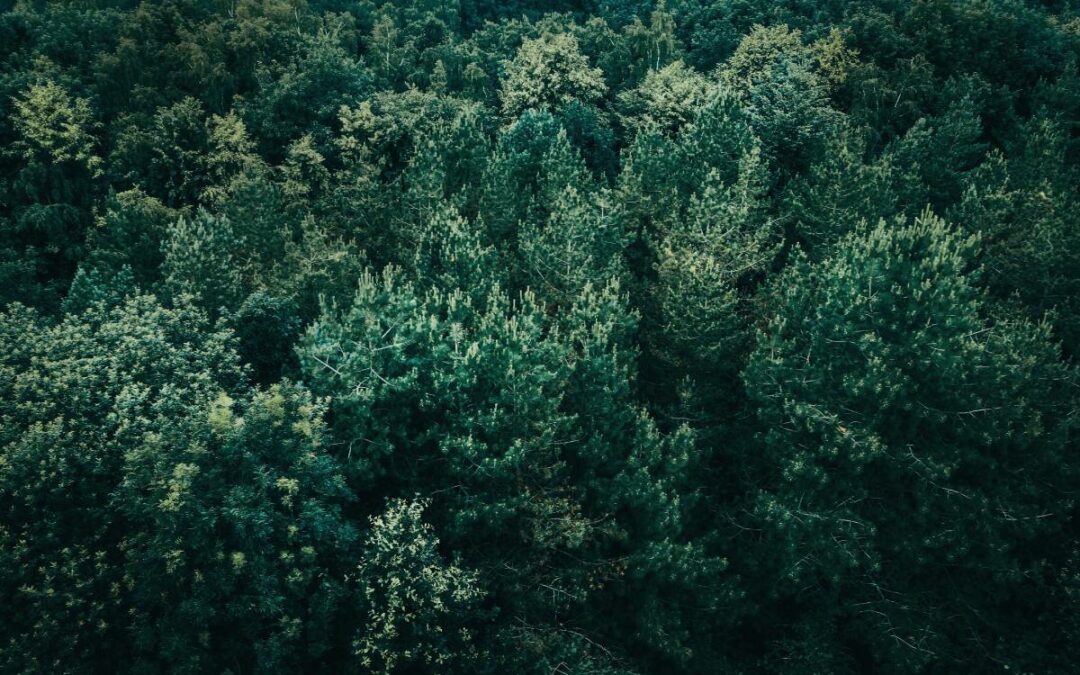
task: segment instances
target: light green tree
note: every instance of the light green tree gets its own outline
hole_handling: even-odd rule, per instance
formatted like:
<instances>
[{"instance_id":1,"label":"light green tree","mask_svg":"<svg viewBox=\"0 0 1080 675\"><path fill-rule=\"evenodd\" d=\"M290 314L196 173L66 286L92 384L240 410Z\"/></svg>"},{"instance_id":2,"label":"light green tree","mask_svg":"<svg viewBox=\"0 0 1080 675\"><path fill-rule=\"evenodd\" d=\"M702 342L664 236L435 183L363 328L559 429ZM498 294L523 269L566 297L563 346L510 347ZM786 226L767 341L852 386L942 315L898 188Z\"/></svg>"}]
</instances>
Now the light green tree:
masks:
<instances>
[{"instance_id":1,"label":"light green tree","mask_svg":"<svg viewBox=\"0 0 1080 675\"><path fill-rule=\"evenodd\" d=\"M512 61L507 62L501 88L502 113L511 121L527 109L550 109L560 104L575 100L593 104L608 92L601 70L591 66L588 60L581 52L577 40L571 33L543 34L537 38L526 38Z\"/></svg>"}]
</instances>

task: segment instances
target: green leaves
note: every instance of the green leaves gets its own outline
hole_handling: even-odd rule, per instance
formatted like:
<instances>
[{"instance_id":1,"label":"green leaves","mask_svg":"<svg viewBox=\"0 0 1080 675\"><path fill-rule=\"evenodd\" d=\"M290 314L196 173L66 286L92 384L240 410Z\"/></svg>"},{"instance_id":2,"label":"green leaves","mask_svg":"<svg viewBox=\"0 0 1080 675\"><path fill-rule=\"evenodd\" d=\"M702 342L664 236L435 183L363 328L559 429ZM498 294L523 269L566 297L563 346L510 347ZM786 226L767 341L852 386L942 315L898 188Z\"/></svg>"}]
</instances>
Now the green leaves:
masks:
<instances>
[{"instance_id":1,"label":"green leaves","mask_svg":"<svg viewBox=\"0 0 1080 675\"><path fill-rule=\"evenodd\" d=\"M24 159L52 164L69 164L78 165L93 177L100 175L102 160L95 152L95 140L93 134L95 124L89 100L82 98L72 98L62 86L48 79L43 83L32 85L23 95L16 99L14 107L14 126L21 136L21 140L16 147Z\"/></svg>"},{"instance_id":2,"label":"green leaves","mask_svg":"<svg viewBox=\"0 0 1080 675\"><path fill-rule=\"evenodd\" d=\"M321 405L299 386L285 383L235 400L221 391L181 420L163 409L154 429L135 441L124 456L123 479L118 488L116 506L132 528L121 544L127 560L124 573L132 601L131 619L140 658L150 663L163 659L181 669L196 670L244 662L261 670L303 667L334 647L336 610L350 594L345 572L357 533L342 517L341 507L350 497L336 464L326 452Z\"/></svg>"},{"instance_id":3,"label":"green leaves","mask_svg":"<svg viewBox=\"0 0 1080 675\"><path fill-rule=\"evenodd\" d=\"M1080 133L1080 21L1068 3L1007 0L666 0L179 1L162 3L17 2L0 12L0 607L0 672L157 673L804 673L1073 672L1077 659L1076 356L1080 347L1080 231L1075 225Z\"/></svg>"},{"instance_id":4,"label":"green leaves","mask_svg":"<svg viewBox=\"0 0 1080 675\"><path fill-rule=\"evenodd\" d=\"M590 66L588 60L580 51L577 39L571 34L554 34L546 33L535 39L526 38L512 61L506 64L506 74L503 80L501 97L503 115L512 120L528 109L550 109L560 104L575 100L587 103L594 103L606 94L607 88L601 71Z\"/></svg>"},{"instance_id":5,"label":"green leaves","mask_svg":"<svg viewBox=\"0 0 1080 675\"><path fill-rule=\"evenodd\" d=\"M668 133L675 133L693 119L694 112L700 107L706 96L709 86L706 79L679 60L659 70L650 70L637 88L621 93L618 98L619 117L621 125L632 130L654 127Z\"/></svg>"},{"instance_id":6,"label":"green leaves","mask_svg":"<svg viewBox=\"0 0 1080 675\"><path fill-rule=\"evenodd\" d=\"M371 528L364 542L364 553L358 572L366 616L353 642L354 653L363 668L372 672L390 673L413 667L445 669L463 665L462 660L471 657L471 633L462 624L467 611L482 597L475 575L452 563L448 564L441 561L432 527L421 519L427 503L420 501L393 500L384 513L371 518Z\"/></svg>"},{"instance_id":7,"label":"green leaves","mask_svg":"<svg viewBox=\"0 0 1080 675\"><path fill-rule=\"evenodd\" d=\"M202 314L189 307L165 309L150 296L133 296L120 303L91 303L83 313L68 315L67 320L51 326L16 305L3 314L3 390L0 477L0 557L11 572L0 581L0 593L16 611L4 616L4 668L18 671L64 667L69 663L83 663L89 671L112 661L130 623L122 540L131 534L115 491L124 478L125 454L146 435L159 433L162 421L185 419L216 391L236 389L243 374L228 347L229 336L211 331ZM72 640L71 627L82 627L78 638Z\"/></svg>"}]
</instances>

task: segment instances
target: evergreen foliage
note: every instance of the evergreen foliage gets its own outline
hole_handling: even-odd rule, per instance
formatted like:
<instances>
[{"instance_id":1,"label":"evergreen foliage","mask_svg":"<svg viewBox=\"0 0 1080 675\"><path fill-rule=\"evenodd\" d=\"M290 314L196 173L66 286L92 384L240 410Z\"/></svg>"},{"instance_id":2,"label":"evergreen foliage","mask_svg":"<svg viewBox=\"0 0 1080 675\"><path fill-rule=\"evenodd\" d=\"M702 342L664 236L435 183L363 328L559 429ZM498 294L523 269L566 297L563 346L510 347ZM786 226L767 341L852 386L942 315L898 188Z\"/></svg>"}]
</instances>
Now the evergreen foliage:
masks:
<instances>
[{"instance_id":1,"label":"evergreen foliage","mask_svg":"<svg viewBox=\"0 0 1080 675\"><path fill-rule=\"evenodd\" d=\"M450 0L18 0L0 6L0 673L384 673L538 674L1073 673L1080 658L1080 471L1077 421L1080 408L1080 9L1051 0Z\"/></svg>"}]
</instances>

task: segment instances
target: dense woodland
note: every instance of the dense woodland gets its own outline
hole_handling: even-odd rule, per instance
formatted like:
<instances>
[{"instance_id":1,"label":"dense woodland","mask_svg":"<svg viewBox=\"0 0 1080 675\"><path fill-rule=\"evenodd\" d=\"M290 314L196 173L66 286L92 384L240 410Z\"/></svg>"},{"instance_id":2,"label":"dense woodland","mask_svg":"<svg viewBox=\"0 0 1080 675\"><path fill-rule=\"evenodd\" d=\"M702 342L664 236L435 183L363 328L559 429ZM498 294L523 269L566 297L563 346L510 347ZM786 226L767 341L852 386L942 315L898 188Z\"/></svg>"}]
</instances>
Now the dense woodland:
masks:
<instances>
[{"instance_id":1,"label":"dense woodland","mask_svg":"<svg viewBox=\"0 0 1080 675\"><path fill-rule=\"evenodd\" d=\"M321 0L0 1L0 673L314 673L627 674L1070 673L1080 658L1080 571L1077 359L1080 355L1080 8L1066 0Z\"/></svg>"}]
</instances>

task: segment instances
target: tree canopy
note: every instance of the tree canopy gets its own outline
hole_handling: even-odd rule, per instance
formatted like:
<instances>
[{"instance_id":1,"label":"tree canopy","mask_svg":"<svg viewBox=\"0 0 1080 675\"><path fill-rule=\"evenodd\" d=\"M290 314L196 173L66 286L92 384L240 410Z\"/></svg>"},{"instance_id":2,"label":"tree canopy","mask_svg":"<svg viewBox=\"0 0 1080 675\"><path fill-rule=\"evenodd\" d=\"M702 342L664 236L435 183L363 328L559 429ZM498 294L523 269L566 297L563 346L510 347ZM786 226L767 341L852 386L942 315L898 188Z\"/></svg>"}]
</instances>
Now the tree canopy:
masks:
<instances>
[{"instance_id":1,"label":"tree canopy","mask_svg":"<svg viewBox=\"0 0 1080 675\"><path fill-rule=\"evenodd\" d=\"M17 0L0 11L0 673L217 674L227 673L538 674L1073 673L1080 658L1080 224L1080 8L1055 0L268 0Z\"/></svg>"}]
</instances>

